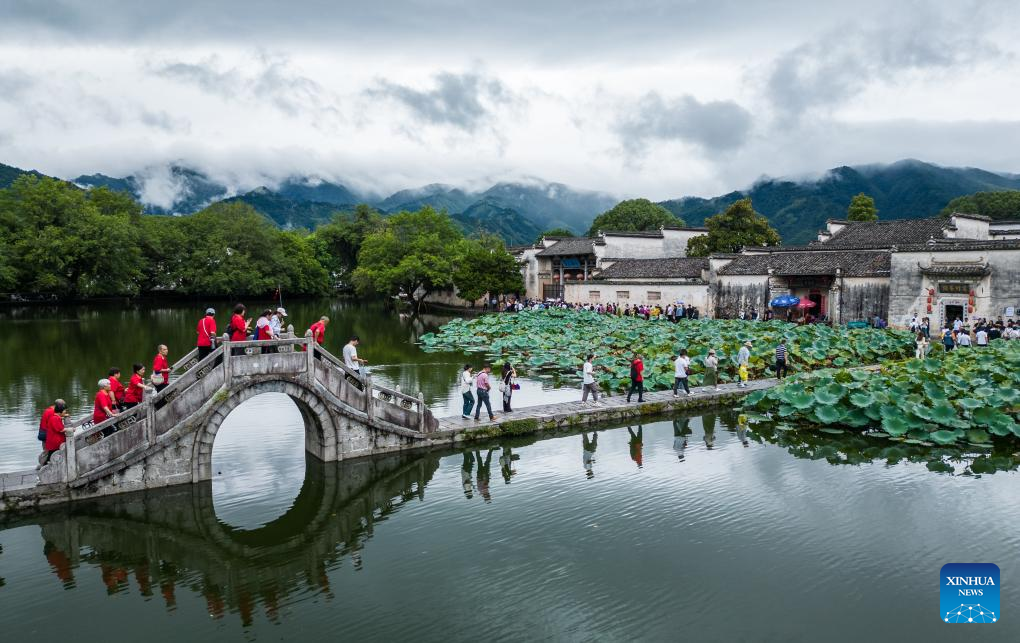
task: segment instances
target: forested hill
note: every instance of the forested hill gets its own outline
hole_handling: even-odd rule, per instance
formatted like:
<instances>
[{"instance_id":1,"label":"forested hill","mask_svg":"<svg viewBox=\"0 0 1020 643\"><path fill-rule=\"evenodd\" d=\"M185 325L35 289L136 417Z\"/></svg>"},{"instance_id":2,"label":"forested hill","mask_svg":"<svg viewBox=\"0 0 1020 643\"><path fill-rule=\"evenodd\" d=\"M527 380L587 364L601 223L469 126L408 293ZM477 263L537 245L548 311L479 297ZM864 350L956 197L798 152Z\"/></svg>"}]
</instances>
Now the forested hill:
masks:
<instances>
[{"instance_id":1,"label":"forested hill","mask_svg":"<svg viewBox=\"0 0 1020 643\"><path fill-rule=\"evenodd\" d=\"M799 181L776 179L761 180L748 190L734 192L709 199L689 197L665 201L662 205L685 220L688 225L701 225L706 217L716 214L741 198L751 197L755 210L766 216L782 237L784 244L790 245L811 241L829 218L845 218L850 200L854 195L863 192L873 197L881 220L937 216L953 198L977 192L1020 189L1020 176L998 174L975 168L956 168L942 167L914 160L906 160L889 165L883 165L834 168L817 180Z\"/></svg>"}]
</instances>

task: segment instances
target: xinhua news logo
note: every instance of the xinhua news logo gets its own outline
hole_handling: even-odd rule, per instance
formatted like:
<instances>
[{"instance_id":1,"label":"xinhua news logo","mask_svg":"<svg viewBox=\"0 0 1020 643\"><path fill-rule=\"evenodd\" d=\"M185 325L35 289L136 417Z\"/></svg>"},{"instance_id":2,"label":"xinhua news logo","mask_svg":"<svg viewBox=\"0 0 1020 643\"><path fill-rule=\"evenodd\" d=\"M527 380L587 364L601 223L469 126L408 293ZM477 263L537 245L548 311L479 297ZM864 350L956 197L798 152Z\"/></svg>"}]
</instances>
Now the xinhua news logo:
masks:
<instances>
[{"instance_id":1,"label":"xinhua news logo","mask_svg":"<svg viewBox=\"0 0 1020 643\"><path fill-rule=\"evenodd\" d=\"M943 566L940 573L940 616L944 623L995 623L1001 618L1000 609L1000 571L997 565L988 563L951 563Z\"/></svg>"}]
</instances>

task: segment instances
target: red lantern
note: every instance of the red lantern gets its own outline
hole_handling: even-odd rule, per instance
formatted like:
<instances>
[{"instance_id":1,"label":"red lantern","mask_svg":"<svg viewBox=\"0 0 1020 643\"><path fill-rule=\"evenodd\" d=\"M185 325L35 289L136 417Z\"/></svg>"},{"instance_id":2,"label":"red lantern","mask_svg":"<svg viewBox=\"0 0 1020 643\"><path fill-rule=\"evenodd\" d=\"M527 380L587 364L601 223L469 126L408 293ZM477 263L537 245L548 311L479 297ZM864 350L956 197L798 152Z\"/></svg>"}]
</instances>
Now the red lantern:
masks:
<instances>
[{"instance_id":1,"label":"red lantern","mask_svg":"<svg viewBox=\"0 0 1020 643\"><path fill-rule=\"evenodd\" d=\"M930 314L932 313L932 305L930 301L929 302L927 305L927 313Z\"/></svg>"},{"instance_id":2,"label":"red lantern","mask_svg":"<svg viewBox=\"0 0 1020 643\"><path fill-rule=\"evenodd\" d=\"M973 307L975 300L975 294L973 290L972 289L969 293L969 300L968 302L971 307Z\"/></svg>"},{"instance_id":3,"label":"red lantern","mask_svg":"<svg viewBox=\"0 0 1020 643\"><path fill-rule=\"evenodd\" d=\"M927 298L927 303L929 307L930 307L933 302L933 298L930 294Z\"/></svg>"},{"instance_id":4,"label":"red lantern","mask_svg":"<svg viewBox=\"0 0 1020 643\"><path fill-rule=\"evenodd\" d=\"M974 311L974 306L972 305L968 305L968 313L972 314Z\"/></svg>"},{"instance_id":5,"label":"red lantern","mask_svg":"<svg viewBox=\"0 0 1020 643\"><path fill-rule=\"evenodd\" d=\"M934 292L934 288L930 288L929 287L928 292L929 297L933 296L935 291Z\"/></svg>"}]
</instances>

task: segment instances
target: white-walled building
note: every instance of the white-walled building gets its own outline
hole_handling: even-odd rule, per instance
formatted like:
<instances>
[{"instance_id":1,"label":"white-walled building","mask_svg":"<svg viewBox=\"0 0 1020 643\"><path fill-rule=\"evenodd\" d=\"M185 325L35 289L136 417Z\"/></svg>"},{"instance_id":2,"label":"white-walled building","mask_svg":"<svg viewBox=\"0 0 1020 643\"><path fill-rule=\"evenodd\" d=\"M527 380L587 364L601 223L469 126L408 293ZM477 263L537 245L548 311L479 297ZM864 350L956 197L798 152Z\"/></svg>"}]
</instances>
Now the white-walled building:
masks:
<instances>
[{"instance_id":1,"label":"white-walled building","mask_svg":"<svg viewBox=\"0 0 1020 643\"><path fill-rule=\"evenodd\" d=\"M606 232L591 238L546 238L538 246L513 249L521 262L528 298L625 304L683 303L698 307L704 316L735 317L741 311L764 310L773 298L787 293L814 302L811 313L841 323L882 317L895 325L907 325L913 315L930 317L934 326L949 324L958 316L966 322L976 317L1017 319L1020 312L1020 221L991 221L983 216L955 213L949 217L866 222L830 220L815 242L793 247L749 247L736 254L716 254L704 259L686 257L688 241L708 231L703 228L666 229L639 233Z\"/></svg>"}]
</instances>

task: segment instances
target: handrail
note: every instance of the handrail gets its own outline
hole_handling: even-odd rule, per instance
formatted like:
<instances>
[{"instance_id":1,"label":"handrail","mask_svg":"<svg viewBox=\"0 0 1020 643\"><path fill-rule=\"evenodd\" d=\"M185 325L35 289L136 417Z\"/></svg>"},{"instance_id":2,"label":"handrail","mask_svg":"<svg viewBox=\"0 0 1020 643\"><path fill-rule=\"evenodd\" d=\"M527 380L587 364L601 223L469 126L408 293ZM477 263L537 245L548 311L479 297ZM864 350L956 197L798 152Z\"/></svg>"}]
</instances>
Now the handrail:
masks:
<instances>
[{"instance_id":1,"label":"handrail","mask_svg":"<svg viewBox=\"0 0 1020 643\"><path fill-rule=\"evenodd\" d=\"M322 355L324 359L330 362L346 374L356 378L360 381L363 382L365 378L359 371L356 371L347 366L342 360L317 344L316 342L313 349Z\"/></svg>"},{"instance_id":2,"label":"handrail","mask_svg":"<svg viewBox=\"0 0 1020 643\"><path fill-rule=\"evenodd\" d=\"M181 384L182 378L178 378L172 382L166 387L141 404L154 404L168 396L170 393L179 389L186 390L195 382L184 385ZM200 361L191 369L188 372L198 369L203 366L212 363L225 352L225 347L221 345Z\"/></svg>"},{"instance_id":3,"label":"handrail","mask_svg":"<svg viewBox=\"0 0 1020 643\"><path fill-rule=\"evenodd\" d=\"M109 427L127 419L127 418L140 416L138 421L144 418L146 409L143 403L125 411L106 419L98 424L93 423L92 427L88 427L74 436L77 448L83 448L85 445L84 440L100 432Z\"/></svg>"},{"instance_id":4,"label":"handrail","mask_svg":"<svg viewBox=\"0 0 1020 643\"><path fill-rule=\"evenodd\" d=\"M347 374L358 379L360 382L364 383L366 378L358 372L350 368L339 359L328 351L316 344L314 349L322 355L324 360L329 362ZM401 399L420 406L423 411L426 407L422 399L382 385L373 383L371 385L371 390L390 395L397 399Z\"/></svg>"},{"instance_id":5,"label":"handrail","mask_svg":"<svg viewBox=\"0 0 1020 643\"><path fill-rule=\"evenodd\" d=\"M306 338L287 338L271 340L253 340L233 341L223 342L223 344L236 348L257 347L265 347L291 345L305 345L307 342Z\"/></svg>"},{"instance_id":6,"label":"handrail","mask_svg":"<svg viewBox=\"0 0 1020 643\"><path fill-rule=\"evenodd\" d=\"M422 400L414 396L409 395L400 391L380 385L373 384L372 388L377 391L391 395L396 398L405 400L417 404L423 404Z\"/></svg>"},{"instance_id":7,"label":"handrail","mask_svg":"<svg viewBox=\"0 0 1020 643\"><path fill-rule=\"evenodd\" d=\"M176 371L184 367L187 363L198 355L198 347L194 348L172 365L169 370L171 374Z\"/></svg>"}]
</instances>

